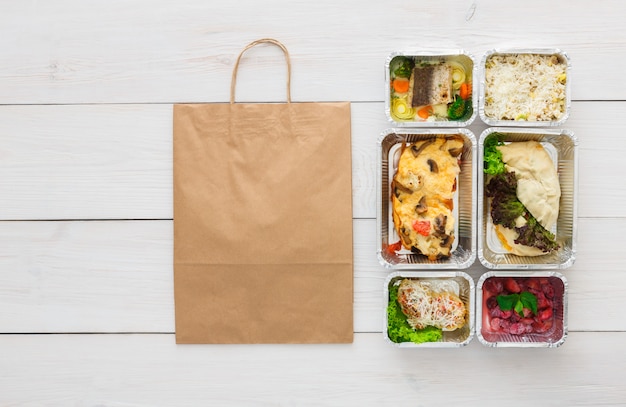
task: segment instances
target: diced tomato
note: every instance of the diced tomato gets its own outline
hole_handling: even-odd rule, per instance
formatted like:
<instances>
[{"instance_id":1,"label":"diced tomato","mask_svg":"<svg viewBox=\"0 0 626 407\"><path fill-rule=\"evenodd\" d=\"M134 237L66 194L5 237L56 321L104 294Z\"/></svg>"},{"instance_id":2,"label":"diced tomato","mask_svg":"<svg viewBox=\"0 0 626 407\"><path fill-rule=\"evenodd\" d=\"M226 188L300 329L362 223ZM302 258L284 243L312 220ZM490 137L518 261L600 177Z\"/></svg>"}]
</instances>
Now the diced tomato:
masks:
<instances>
[{"instance_id":1,"label":"diced tomato","mask_svg":"<svg viewBox=\"0 0 626 407\"><path fill-rule=\"evenodd\" d=\"M386 249L388 253L393 255L394 254L402 248L402 245L401 241L398 241L398 242L388 245Z\"/></svg>"},{"instance_id":2,"label":"diced tomato","mask_svg":"<svg viewBox=\"0 0 626 407\"><path fill-rule=\"evenodd\" d=\"M430 221L424 220L415 220L412 225L413 229L418 233L424 236L428 236L430 233Z\"/></svg>"}]
</instances>

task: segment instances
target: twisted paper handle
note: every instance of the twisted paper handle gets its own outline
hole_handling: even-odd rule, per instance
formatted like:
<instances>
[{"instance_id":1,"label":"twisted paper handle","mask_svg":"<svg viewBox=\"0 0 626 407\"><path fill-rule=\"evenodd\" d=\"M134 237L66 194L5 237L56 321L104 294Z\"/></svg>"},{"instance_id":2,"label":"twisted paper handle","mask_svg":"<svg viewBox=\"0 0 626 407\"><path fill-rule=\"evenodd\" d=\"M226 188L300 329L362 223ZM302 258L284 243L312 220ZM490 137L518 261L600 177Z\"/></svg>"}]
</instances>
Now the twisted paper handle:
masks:
<instances>
[{"instance_id":1,"label":"twisted paper handle","mask_svg":"<svg viewBox=\"0 0 626 407\"><path fill-rule=\"evenodd\" d=\"M268 43L273 44L281 48L285 56L286 61L287 65L287 103L291 103L290 88L291 67L289 54L286 48L283 44L276 40L271 38L263 38L255 41L249 44L242 50L237 59L234 67L232 76L231 85L231 89L230 102L232 105L235 101L235 95L236 81L239 64L241 58L246 51L251 48L259 44L264 43Z\"/></svg>"}]
</instances>

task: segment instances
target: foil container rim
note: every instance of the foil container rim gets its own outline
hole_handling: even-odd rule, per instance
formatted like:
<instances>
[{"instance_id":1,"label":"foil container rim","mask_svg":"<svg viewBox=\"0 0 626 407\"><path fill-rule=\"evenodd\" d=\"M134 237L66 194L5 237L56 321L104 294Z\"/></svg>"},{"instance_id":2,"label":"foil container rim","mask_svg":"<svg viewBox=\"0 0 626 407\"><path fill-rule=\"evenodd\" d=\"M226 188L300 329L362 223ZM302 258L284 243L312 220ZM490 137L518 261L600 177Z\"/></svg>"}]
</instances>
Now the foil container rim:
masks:
<instances>
[{"instance_id":1,"label":"foil container rim","mask_svg":"<svg viewBox=\"0 0 626 407\"><path fill-rule=\"evenodd\" d=\"M463 56L468 57L472 62L472 75L475 83L479 72L475 56L466 50L460 48L440 49L419 48L415 49L406 49L402 51L393 51L388 55L384 66L385 70L384 74L385 82L385 114L388 120L393 126L403 128L444 128L464 126L468 126L473 123L478 116L479 105L478 101L479 97L477 85L472 87L472 114L466 121L400 121L394 120L391 114L391 104L389 88L390 75L389 68L392 59L397 56L423 56L432 57Z\"/></svg>"},{"instance_id":2,"label":"foil container rim","mask_svg":"<svg viewBox=\"0 0 626 407\"><path fill-rule=\"evenodd\" d=\"M383 290L384 301L383 314L384 312L382 333L386 343L394 347L399 348L461 348L466 346L472 341L475 334L475 316L476 294L476 285L471 275L460 270L454 271L395 271L388 274L385 279ZM469 292L469 315L468 319L469 327L469 333L467 338L462 342L425 342L420 344L409 342L395 343L388 336L388 322L387 307L389 303L389 285L393 279L402 277L411 278L453 278L460 277L464 279L468 282Z\"/></svg>"},{"instance_id":3,"label":"foil container rim","mask_svg":"<svg viewBox=\"0 0 626 407\"><path fill-rule=\"evenodd\" d=\"M570 74L572 69L571 60L568 53L559 48L545 48L541 47L535 48L522 48L513 47L511 48L493 48L484 52L480 60L479 78L478 107L478 115L483 122L489 126L524 127L555 127L563 125L569 119L571 112L571 83ZM563 115L559 120L549 121L531 121L505 120L493 119L486 116L484 112L485 96L485 71L484 67L487 59L492 55L498 54L530 54L553 55L558 55L566 62L566 71L568 78L566 82L565 97L565 111Z\"/></svg>"},{"instance_id":4,"label":"foil container rim","mask_svg":"<svg viewBox=\"0 0 626 407\"><path fill-rule=\"evenodd\" d=\"M556 348L561 346L565 342L568 335L568 282L564 274L557 271L542 270L524 272L511 270L501 271L495 271L491 270L484 273L480 276L476 284L476 292L475 299L476 303L475 312L475 333L480 343L485 346L490 347L497 347L501 348L506 347L529 348ZM497 341L487 341L482 334L482 304L483 292L482 288L485 281L492 277L540 277L557 278L561 280L563 284L563 301L562 305L563 311L563 317L562 321L563 327L563 333L557 342L519 342Z\"/></svg>"},{"instance_id":5,"label":"foil container rim","mask_svg":"<svg viewBox=\"0 0 626 407\"><path fill-rule=\"evenodd\" d=\"M381 237L383 224L382 213L382 197L378 197L376 201L376 211L377 249L376 253L379 264L387 270L396 270L409 271L421 269L432 270L465 270L471 267L476 261L477 247L477 222L476 213L478 208L477 203L475 187L472 190L473 194L472 201L474 215L470 220L473 236L471 240L471 247L468 248L469 256L461 263L421 263L417 264L405 263L392 264L385 259L382 254L383 250ZM382 161L382 144L387 137L392 134L410 134L414 135L445 134L462 134L471 142L472 156L475 161L477 157L478 147L477 139L475 135L470 129L462 127L454 128L401 128L389 127L381 132L377 141L378 145L377 154L378 168L376 180L376 190L381 192L382 188L383 176L381 167ZM472 179L476 181L477 175L477 165L471 165Z\"/></svg>"},{"instance_id":6,"label":"foil container rim","mask_svg":"<svg viewBox=\"0 0 626 407\"><path fill-rule=\"evenodd\" d=\"M553 269L562 270L570 268L576 262L578 225L577 224L577 198L573 202L573 211L572 215L574 219L572 226L572 234L571 255L562 262L558 263L514 264L508 263L494 263L488 260L484 255L484 246L482 236L482 226L485 220L483 213L484 197L481 190L484 189L484 174L479 168L477 178L477 214L476 218L477 224L477 250L476 257L481 264L488 269L493 270L538 270ZM578 155L577 151L580 144L578 138L572 130L565 128L537 128L489 127L482 131L478 138L478 147L477 166L480 168L484 153L484 141L491 134L497 132L513 134L529 134L563 136L568 137L574 146L574 176L573 195L577 197L578 191Z\"/></svg>"}]
</instances>

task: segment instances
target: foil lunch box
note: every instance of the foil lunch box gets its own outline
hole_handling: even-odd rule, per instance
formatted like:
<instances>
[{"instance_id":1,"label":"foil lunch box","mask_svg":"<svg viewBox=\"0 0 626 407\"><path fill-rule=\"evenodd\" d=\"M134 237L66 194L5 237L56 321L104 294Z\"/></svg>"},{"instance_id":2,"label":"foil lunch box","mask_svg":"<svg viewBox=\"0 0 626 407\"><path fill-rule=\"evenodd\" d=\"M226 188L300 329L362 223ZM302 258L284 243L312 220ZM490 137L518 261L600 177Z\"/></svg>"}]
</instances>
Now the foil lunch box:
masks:
<instances>
[{"instance_id":1,"label":"foil lunch box","mask_svg":"<svg viewBox=\"0 0 626 407\"><path fill-rule=\"evenodd\" d=\"M491 269L528 270L555 269L564 269L573 265L576 255L577 227L578 141L571 131L563 129L530 129L497 127L485 129L480 136L478 144L478 217L477 257L484 266ZM488 177L483 170L485 140L491 135L496 135L505 143L535 140L542 145L554 163L557 173L561 192L558 216L555 227L552 231L559 246L558 250L539 256L520 256L510 253L503 245L497 235L490 213L490 199L486 196L485 187Z\"/></svg>"},{"instance_id":2,"label":"foil lunch box","mask_svg":"<svg viewBox=\"0 0 626 407\"><path fill-rule=\"evenodd\" d=\"M478 97L477 92L478 86L474 84L477 73L477 66L472 55L462 50L415 50L417 51L393 52L387 57L385 65L385 111L388 119L394 127L463 127L472 123L477 115Z\"/></svg>"},{"instance_id":3,"label":"foil lunch box","mask_svg":"<svg viewBox=\"0 0 626 407\"><path fill-rule=\"evenodd\" d=\"M562 346L568 334L568 304L567 300L568 284L564 276L556 271L517 272L513 271L491 271L482 275L478 281L476 291L476 335L482 344L489 347L501 347L552 348ZM536 313L532 312L526 305L533 300L526 299L529 292L536 299ZM515 309L515 303L520 302L521 316ZM503 312L500 302L507 308L513 307Z\"/></svg>"},{"instance_id":4,"label":"foil lunch box","mask_svg":"<svg viewBox=\"0 0 626 407\"><path fill-rule=\"evenodd\" d=\"M380 263L387 269L466 269L472 265L476 257L476 179L476 139L473 133L466 129L388 129L382 133L379 140L377 186L380 193L377 202L377 255ZM460 170L453 205L453 214L455 218L454 238L451 254L449 258L432 261L425 256L405 249L397 250L390 250L400 239L395 229L392 213L391 196L391 184L396 171L401 150L405 144L440 136L444 136L457 135L462 137L464 144L460 159Z\"/></svg>"},{"instance_id":5,"label":"foil lunch box","mask_svg":"<svg viewBox=\"0 0 626 407\"><path fill-rule=\"evenodd\" d=\"M490 126L547 127L560 126L569 118L571 105L571 65L568 54L556 48L551 49L493 49L484 54L480 63L480 72L479 113L481 120Z\"/></svg>"},{"instance_id":6,"label":"foil lunch box","mask_svg":"<svg viewBox=\"0 0 626 407\"><path fill-rule=\"evenodd\" d=\"M386 342L395 347L402 348L457 348L466 346L473 338L475 331L475 283L471 276L464 272L460 271L422 272L398 271L389 274L385 280L384 287L384 302L385 306L383 334ZM465 325L453 331L443 331L439 340L435 342L423 342L419 343L409 342L394 342L390 337L390 329L389 323L390 317L389 307L391 299L389 294L405 279L417 280L428 284L434 290L444 290L455 293L464 304L467 310ZM410 331L410 325L406 325ZM397 327L391 327L394 331Z\"/></svg>"}]
</instances>

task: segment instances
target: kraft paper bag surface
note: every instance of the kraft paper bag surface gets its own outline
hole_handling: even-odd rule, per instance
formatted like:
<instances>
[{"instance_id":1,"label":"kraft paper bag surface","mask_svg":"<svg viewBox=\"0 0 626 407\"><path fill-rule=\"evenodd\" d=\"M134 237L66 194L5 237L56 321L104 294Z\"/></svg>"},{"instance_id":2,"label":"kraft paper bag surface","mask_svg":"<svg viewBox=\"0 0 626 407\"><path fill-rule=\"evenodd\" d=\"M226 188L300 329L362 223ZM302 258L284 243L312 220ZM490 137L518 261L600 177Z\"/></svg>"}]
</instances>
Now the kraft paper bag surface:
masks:
<instances>
[{"instance_id":1,"label":"kraft paper bag surface","mask_svg":"<svg viewBox=\"0 0 626 407\"><path fill-rule=\"evenodd\" d=\"M174 279L176 343L346 343L353 341L353 249L351 167L351 115L349 103L290 103L290 65L287 50L277 40L263 39L250 44L240 54L233 71L230 103L212 104L182 104L174 106ZM242 53L261 42L279 45L285 54L288 69L287 88L287 103L234 103L236 75Z\"/></svg>"}]
</instances>

